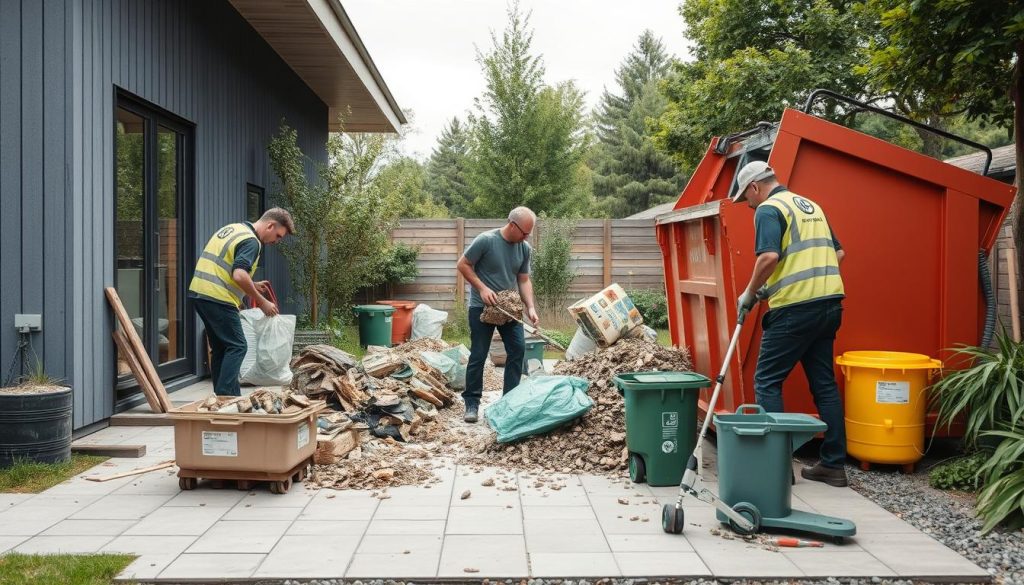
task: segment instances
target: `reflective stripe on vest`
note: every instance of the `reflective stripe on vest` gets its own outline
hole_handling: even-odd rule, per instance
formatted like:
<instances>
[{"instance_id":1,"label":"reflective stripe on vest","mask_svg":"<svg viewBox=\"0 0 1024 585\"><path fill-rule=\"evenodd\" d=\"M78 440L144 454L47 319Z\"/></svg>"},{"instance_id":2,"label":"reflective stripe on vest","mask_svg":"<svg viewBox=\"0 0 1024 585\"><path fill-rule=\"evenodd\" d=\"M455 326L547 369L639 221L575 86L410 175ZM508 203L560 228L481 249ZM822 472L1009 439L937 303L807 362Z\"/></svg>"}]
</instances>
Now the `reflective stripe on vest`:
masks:
<instances>
[{"instance_id":1,"label":"reflective stripe on vest","mask_svg":"<svg viewBox=\"0 0 1024 585\"><path fill-rule=\"evenodd\" d=\"M825 216L818 205L807 199L786 190L769 197L764 203L780 210L786 221L779 262L765 286L770 308L776 308L823 298L844 296L844 289L831 231Z\"/></svg>"},{"instance_id":2,"label":"reflective stripe on vest","mask_svg":"<svg viewBox=\"0 0 1024 585\"><path fill-rule=\"evenodd\" d=\"M241 307L244 293L235 282L232 275L236 249L239 244L251 238L258 240L254 232L243 222L225 226L216 232L207 243L197 262L193 278L189 287L190 291L204 297ZM255 273L260 257L259 253L249 272L251 276ZM260 243L260 253L263 248Z\"/></svg>"}]
</instances>

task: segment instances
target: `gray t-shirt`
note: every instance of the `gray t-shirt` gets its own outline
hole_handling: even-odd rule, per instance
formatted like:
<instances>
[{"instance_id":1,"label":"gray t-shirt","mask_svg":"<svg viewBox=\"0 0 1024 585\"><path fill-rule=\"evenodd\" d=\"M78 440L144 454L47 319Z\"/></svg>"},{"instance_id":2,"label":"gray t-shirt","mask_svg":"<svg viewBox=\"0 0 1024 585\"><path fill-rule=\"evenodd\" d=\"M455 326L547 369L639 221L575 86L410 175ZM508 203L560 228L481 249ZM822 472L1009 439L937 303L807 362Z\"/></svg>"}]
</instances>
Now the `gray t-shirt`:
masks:
<instances>
[{"instance_id":1,"label":"gray t-shirt","mask_svg":"<svg viewBox=\"0 0 1024 585\"><path fill-rule=\"evenodd\" d=\"M518 274L530 274L531 246L526 242L510 243L501 236L499 228L479 234L465 251L464 256L473 266L474 271L484 284L496 292L504 290L518 290ZM476 287L471 287L470 307L482 307L485 306Z\"/></svg>"}]
</instances>

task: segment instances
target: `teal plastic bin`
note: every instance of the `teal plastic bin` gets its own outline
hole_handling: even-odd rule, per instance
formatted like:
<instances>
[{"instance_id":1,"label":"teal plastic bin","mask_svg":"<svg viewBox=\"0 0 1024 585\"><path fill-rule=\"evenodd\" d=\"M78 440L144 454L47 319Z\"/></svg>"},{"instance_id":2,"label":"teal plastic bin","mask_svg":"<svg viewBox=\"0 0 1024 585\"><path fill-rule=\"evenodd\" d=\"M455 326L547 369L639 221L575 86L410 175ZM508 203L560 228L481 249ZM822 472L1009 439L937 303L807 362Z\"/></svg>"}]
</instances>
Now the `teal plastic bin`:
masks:
<instances>
[{"instance_id":1,"label":"teal plastic bin","mask_svg":"<svg viewBox=\"0 0 1024 585\"><path fill-rule=\"evenodd\" d=\"M375 305L358 305L352 308L358 319L359 342L362 347L373 345L390 347L392 340L392 318L395 308L391 306L373 304Z\"/></svg>"},{"instance_id":2,"label":"teal plastic bin","mask_svg":"<svg viewBox=\"0 0 1024 585\"><path fill-rule=\"evenodd\" d=\"M760 405L741 405L735 414L715 415L713 419L717 433L719 496L729 507L741 502L748 502L757 507L764 518L779 518L790 516L792 511L791 502L792 453L819 433L826 430L827 424L807 414L766 413ZM728 520L721 512L717 512L718 520L724 522Z\"/></svg>"},{"instance_id":3,"label":"teal plastic bin","mask_svg":"<svg viewBox=\"0 0 1024 585\"><path fill-rule=\"evenodd\" d=\"M631 480L638 483L646 481L651 486L679 485L686 461L695 447L697 431L697 406L699 391L710 386L711 382L707 377L691 372L639 372L619 374L612 380L625 400L626 442L629 453L629 470Z\"/></svg>"},{"instance_id":4,"label":"teal plastic bin","mask_svg":"<svg viewBox=\"0 0 1024 585\"><path fill-rule=\"evenodd\" d=\"M546 342L541 339L528 338L525 342L525 350L523 364L523 373L529 373L529 362L531 359L539 361L542 368Z\"/></svg>"}]
</instances>

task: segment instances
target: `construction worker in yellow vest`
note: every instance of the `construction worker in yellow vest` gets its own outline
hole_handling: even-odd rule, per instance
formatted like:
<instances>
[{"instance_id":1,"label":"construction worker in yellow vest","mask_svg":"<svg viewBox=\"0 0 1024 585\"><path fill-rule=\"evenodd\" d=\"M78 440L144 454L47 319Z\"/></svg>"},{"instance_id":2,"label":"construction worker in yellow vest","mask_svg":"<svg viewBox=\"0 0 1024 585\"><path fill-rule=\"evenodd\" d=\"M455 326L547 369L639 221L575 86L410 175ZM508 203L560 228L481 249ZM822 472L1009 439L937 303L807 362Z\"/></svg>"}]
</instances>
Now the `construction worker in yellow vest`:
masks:
<instances>
[{"instance_id":1,"label":"construction worker in yellow vest","mask_svg":"<svg viewBox=\"0 0 1024 585\"><path fill-rule=\"evenodd\" d=\"M197 262L189 293L197 312L205 326L211 349L211 373L216 395L240 396L239 376L241 364L247 349L239 314L243 297L247 295L268 318L278 315L280 309L263 295L268 293L268 281L253 282L252 277L257 269L264 244L275 244L289 234L294 233L294 222L289 212L280 208L271 208L255 223L245 222L230 224L221 228L210 238Z\"/></svg>"},{"instance_id":2,"label":"construction worker in yellow vest","mask_svg":"<svg viewBox=\"0 0 1024 585\"><path fill-rule=\"evenodd\" d=\"M749 283L737 300L738 311L749 310L766 298L769 309L762 319L763 330L754 380L756 400L767 412L784 412L782 385L798 362L803 365L819 416L828 425L817 465L802 469L801 477L839 487L848 485L845 469L846 449L844 409L836 381L833 362L834 340L841 323L844 288L838 267L846 255L819 205L779 184L774 172L766 162L756 161L745 165L738 173L734 202L746 201L754 210L756 261Z\"/></svg>"}]
</instances>

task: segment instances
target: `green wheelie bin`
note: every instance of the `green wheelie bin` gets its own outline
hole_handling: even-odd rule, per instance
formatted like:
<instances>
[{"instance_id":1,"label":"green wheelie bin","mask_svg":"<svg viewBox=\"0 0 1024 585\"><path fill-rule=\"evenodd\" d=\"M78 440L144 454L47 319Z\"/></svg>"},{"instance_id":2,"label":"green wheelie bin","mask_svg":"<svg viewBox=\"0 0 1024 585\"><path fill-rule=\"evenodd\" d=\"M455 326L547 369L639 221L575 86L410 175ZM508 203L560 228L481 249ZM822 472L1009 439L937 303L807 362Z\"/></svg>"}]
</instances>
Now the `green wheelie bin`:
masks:
<instances>
[{"instance_id":1,"label":"green wheelie bin","mask_svg":"<svg viewBox=\"0 0 1024 585\"><path fill-rule=\"evenodd\" d=\"M390 347L392 340L392 316L395 311L393 306L372 304L370 305L358 305L352 308L358 319L359 343L364 348L371 345Z\"/></svg>"},{"instance_id":2,"label":"green wheelie bin","mask_svg":"<svg viewBox=\"0 0 1024 585\"><path fill-rule=\"evenodd\" d=\"M697 436L697 403L700 390L710 386L711 380L704 376L690 372L639 372L619 374L612 380L625 400L626 442L629 453L629 469L631 481L638 483L646 481L651 486L672 486L680 483L687 459L694 449Z\"/></svg>"}]
</instances>

